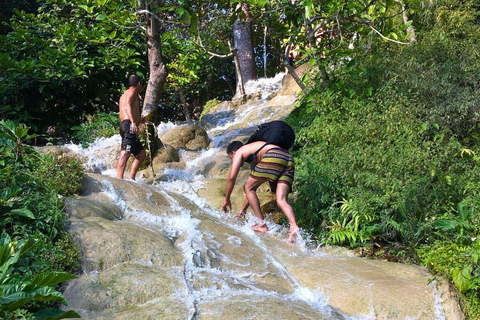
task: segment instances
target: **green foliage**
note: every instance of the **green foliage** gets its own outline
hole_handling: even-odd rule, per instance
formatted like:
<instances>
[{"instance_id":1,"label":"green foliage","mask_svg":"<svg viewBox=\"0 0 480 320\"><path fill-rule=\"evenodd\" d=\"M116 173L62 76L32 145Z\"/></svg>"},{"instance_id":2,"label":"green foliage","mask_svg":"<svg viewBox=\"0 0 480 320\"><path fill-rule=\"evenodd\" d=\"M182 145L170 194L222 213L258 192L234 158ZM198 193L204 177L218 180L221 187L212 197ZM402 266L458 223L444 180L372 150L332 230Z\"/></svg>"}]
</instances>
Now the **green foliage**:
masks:
<instances>
[{"instance_id":1,"label":"green foliage","mask_svg":"<svg viewBox=\"0 0 480 320\"><path fill-rule=\"evenodd\" d=\"M83 147L88 147L89 144L94 142L96 139L104 137L110 137L117 133L118 133L118 113L98 113L92 116L87 116L87 121L77 126L70 127L73 131L72 136L76 143L81 143Z\"/></svg>"},{"instance_id":2,"label":"green foliage","mask_svg":"<svg viewBox=\"0 0 480 320\"><path fill-rule=\"evenodd\" d=\"M477 110L480 103L480 63L478 51L480 28L476 5L470 1L459 3L447 1L416 15L416 43L406 46L375 42L372 38L343 61L329 69L329 83L317 81L288 120L295 128L297 139L293 152L296 160L296 177L295 188L298 192L294 207L302 227L313 230L318 237L327 243L366 247L373 242L393 246L398 243L417 254L416 261L427 266L433 273L445 276L457 287L465 301L467 315L479 315L480 279L479 251L480 219L480 159L478 155L480 148L480 116Z\"/></svg>"},{"instance_id":3,"label":"green foliage","mask_svg":"<svg viewBox=\"0 0 480 320\"><path fill-rule=\"evenodd\" d=\"M77 193L80 188L84 173L81 161L76 157L61 156L57 157L50 155L43 156L43 161L35 168L34 173L37 176L40 183L60 195L65 196Z\"/></svg>"},{"instance_id":4,"label":"green foliage","mask_svg":"<svg viewBox=\"0 0 480 320\"><path fill-rule=\"evenodd\" d=\"M9 225L13 223L19 219L35 219L35 217L31 211L25 208L17 208L16 203L21 199L15 196L20 193L22 189L19 187L9 187L2 190L0 194L0 216L1 218L0 225L2 229Z\"/></svg>"},{"instance_id":5,"label":"green foliage","mask_svg":"<svg viewBox=\"0 0 480 320\"><path fill-rule=\"evenodd\" d=\"M118 95L126 75L138 70L142 60L138 48L142 46L142 30L135 27L137 23L136 17L130 8L130 1L94 1L86 0L64 1L49 0L42 3L37 14L17 13L10 22L11 32L0 37L3 45L0 49L0 76L2 83L0 103L0 111L5 117L25 123L39 132L45 133L49 126L62 127L56 129L65 129L74 124L78 124L85 115L116 107L109 98Z\"/></svg>"},{"instance_id":6,"label":"green foliage","mask_svg":"<svg viewBox=\"0 0 480 320\"><path fill-rule=\"evenodd\" d=\"M220 101L216 99L211 99L213 100L209 100L204 106L202 112L200 116L200 119L211 109L220 103Z\"/></svg>"},{"instance_id":7,"label":"green foliage","mask_svg":"<svg viewBox=\"0 0 480 320\"><path fill-rule=\"evenodd\" d=\"M468 245L460 245L450 240L440 240L436 241L432 244L422 246L416 251L423 264L429 268L433 273L441 275L451 280L463 295L464 311L468 319L476 319L480 313L480 301L479 297L480 287L480 265L479 261L480 255L480 239L473 238Z\"/></svg>"},{"instance_id":8,"label":"green foliage","mask_svg":"<svg viewBox=\"0 0 480 320\"><path fill-rule=\"evenodd\" d=\"M7 120L0 120L0 136L5 137L4 143L12 149L15 156L16 162L22 154L26 152L31 152L34 150L30 147L25 145L27 141L37 136L36 134L30 135L28 134L29 128L24 124L20 124L16 125L13 121Z\"/></svg>"},{"instance_id":9,"label":"green foliage","mask_svg":"<svg viewBox=\"0 0 480 320\"><path fill-rule=\"evenodd\" d=\"M31 250L39 243L32 239L25 241L12 241L10 237L6 233L2 233L0 241L0 315L4 318L13 317L15 312L26 304L30 304L36 301L57 301L66 305L66 301L62 294L53 288L60 283L76 277L65 273L53 272L38 274L33 277L29 275L22 275L16 271L14 267L21 256ZM74 318L81 318L78 314L72 311L66 312L62 312L58 310L50 310L46 309L34 315L36 319L45 319L55 317L55 319Z\"/></svg>"},{"instance_id":10,"label":"green foliage","mask_svg":"<svg viewBox=\"0 0 480 320\"><path fill-rule=\"evenodd\" d=\"M79 159L74 158L43 156L26 145L29 128L23 124L17 125L3 121L0 125L2 132L0 143L0 153L2 157L0 164L0 226L3 232L0 242L0 316L45 319L60 319L79 316L73 312L63 312L53 309L48 309L52 302L65 302L63 296L53 288L59 283L73 278L64 271L75 272L78 267L80 258L78 248L64 229L65 219L62 196L72 195L79 187L84 174ZM26 242L14 239L31 239ZM30 314L36 311L41 313ZM15 237L12 241L10 237Z\"/></svg>"}]
</instances>

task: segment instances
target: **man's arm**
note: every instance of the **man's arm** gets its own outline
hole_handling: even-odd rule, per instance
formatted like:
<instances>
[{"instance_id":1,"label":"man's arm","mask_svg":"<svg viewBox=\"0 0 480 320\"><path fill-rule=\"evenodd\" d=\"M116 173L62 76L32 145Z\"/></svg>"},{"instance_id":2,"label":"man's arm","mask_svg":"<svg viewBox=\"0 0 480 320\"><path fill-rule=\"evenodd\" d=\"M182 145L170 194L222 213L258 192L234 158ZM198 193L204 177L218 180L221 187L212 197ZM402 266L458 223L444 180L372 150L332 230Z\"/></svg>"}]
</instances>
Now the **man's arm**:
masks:
<instances>
[{"instance_id":1,"label":"man's arm","mask_svg":"<svg viewBox=\"0 0 480 320\"><path fill-rule=\"evenodd\" d=\"M228 178L226 188L224 204L223 203L222 210L227 213L227 207L231 208L230 196L234 188L235 182L240 169L243 163L243 157L241 153L237 151L233 159L232 164Z\"/></svg>"},{"instance_id":2,"label":"man's arm","mask_svg":"<svg viewBox=\"0 0 480 320\"><path fill-rule=\"evenodd\" d=\"M124 106L127 118L131 121L131 127L132 133L137 133L138 131L138 124L136 123L133 111L133 107L136 97L135 95L128 91L124 94L126 95L125 100L125 104Z\"/></svg>"}]
</instances>

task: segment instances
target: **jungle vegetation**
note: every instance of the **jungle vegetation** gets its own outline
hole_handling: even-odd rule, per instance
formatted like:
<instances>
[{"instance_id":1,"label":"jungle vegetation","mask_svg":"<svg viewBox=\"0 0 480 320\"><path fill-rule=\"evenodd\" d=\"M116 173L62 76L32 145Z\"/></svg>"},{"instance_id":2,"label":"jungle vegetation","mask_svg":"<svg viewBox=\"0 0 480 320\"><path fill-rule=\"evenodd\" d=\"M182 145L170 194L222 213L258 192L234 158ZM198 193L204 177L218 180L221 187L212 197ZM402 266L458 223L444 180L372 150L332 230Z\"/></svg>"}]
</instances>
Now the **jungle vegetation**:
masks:
<instances>
[{"instance_id":1,"label":"jungle vegetation","mask_svg":"<svg viewBox=\"0 0 480 320\"><path fill-rule=\"evenodd\" d=\"M146 79L153 74L149 44L153 33L163 69L158 101L154 103L155 121L194 119L212 102L232 99L238 92L240 74L236 72L234 24L242 23L252 40L255 70L250 70L246 78L255 74L270 77L285 69L285 51L294 48L302 54L295 65L306 64L311 72L297 81L306 88L297 108L287 120L295 129L298 138L292 150L296 160L296 181L293 202L300 225L322 243L349 246L365 256L426 265L433 274L447 278L458 292L466 318L480 319L480 238L479 129L480 7L476 0L404 1L353 1L283 0L213 1L55 0L13 0L1 9L0 48L0 113L3 120L0 154L2 244L9 253L0 263L0 277L11 277L29 284L55 286L76 271L67 267L78 265L78 252L64 231L63 197L76 192L81 174L80 166L72 159L58 159L38 155L30 146L34 144L59 143L72 140L86 145L97 137L115 134L116 103L128 74L137 73ZM20 318L47 308L50 300L29 301L15 309L2 302L0 312ZM62 272L52 283L38 282L34 276L47 272ZM150 31L145 19L157 25ZM57 190L58 186L68 186L67 190ZM41 193L48 195L35 202ZM48 183L60 180L69 183ZM45 250L54 256L42 255Z\"/></svg>"}]
</instances>

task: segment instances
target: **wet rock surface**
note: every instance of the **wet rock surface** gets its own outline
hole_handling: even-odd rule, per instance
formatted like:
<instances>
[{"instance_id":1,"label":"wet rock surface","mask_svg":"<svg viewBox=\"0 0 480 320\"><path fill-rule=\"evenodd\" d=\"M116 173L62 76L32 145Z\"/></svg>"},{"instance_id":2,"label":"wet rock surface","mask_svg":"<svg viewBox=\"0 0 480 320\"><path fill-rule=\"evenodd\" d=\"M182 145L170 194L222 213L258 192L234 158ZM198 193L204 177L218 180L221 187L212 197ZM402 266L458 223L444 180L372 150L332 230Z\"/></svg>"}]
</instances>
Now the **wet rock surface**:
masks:
<instances>
[{"instance_id":1,"label":"wet rock surface","mask_svg":"<svg viewBox=\"0 0 480 320\"><path fill-rule=\"evenodd\" d=\"M170 130L166 132L160 136L161 141L165 144L173 146L174 148L178 148L194 150L199 150L207 147L209 143L208 136L206 132L201 126L197 125L187 125L185 126L177 127Z\"/></svg>"},{"instance_id":2,"label":"wet rock surface","mask_svg":"<svg viewBox=\"0 0 480 320\"><path fill-rule=\"evenodd\" d=\"M261 96L245 105L223 103L224 107L212 108L206 117L210 127L207 133L210 138L209 148L201 151L183 150L179 152L179 162L158 165L155 176L141 175L138 182L118 179L108 175L89 174L85 179L82 194L67 201L70 229L83 252L82 273L78 279L70 281L65 292L70 309L74 309L86 319L342 319L461 319L455 299L437 290L431 276L421 267L357 258L350 251L335 247L311 248L303 236L296 245L286 243L287 229L268 220L268 234L257 234L250 228L256 221L250 211L242 221L232 218L244 200L242 185L248 176L248 166L242 169L232 196L233 212L227 214L220 212L230 165L224 149L231 139L246 139L263 121L282 119L294 108L298 90L289 91L284 88L279 93L266 95L272 100L267 101ZM261 187L259 194L261 203L274 207L268 188Z\"/></svg>"}]
</instances>

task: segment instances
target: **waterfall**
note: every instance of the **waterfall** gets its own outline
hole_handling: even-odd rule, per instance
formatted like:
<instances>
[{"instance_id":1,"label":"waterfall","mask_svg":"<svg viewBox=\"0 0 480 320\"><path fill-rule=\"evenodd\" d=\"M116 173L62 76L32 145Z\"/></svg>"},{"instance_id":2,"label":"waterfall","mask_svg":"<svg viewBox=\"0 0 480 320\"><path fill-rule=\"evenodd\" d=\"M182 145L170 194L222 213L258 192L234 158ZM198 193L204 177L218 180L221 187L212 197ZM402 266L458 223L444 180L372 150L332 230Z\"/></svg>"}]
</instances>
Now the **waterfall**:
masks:
<instances>
[{"instance_id":1,"label":"waterfall","mask_svg":"<svg viewBox=\"0 0 480 320\"><path fill-rule=\"evenodd\" d=\"M224 149L231 139L249 136L261 122L285 118L295 105L297 94L281 94L283 74L271 79L262 79L245 87L252 92L259 92L258 98L234 109L216 111L225 116L207 115L203 121L210 139L210 148L199 151L179 150L181 164L166 166L154 181L144 179L141 171L136 182L116 179L115 165L120 143L119 136L98 140L86 150L74 145L67 146L83 158L88 172L81 195L67 200L70 228L83 253L82 274L68 284L65 293L69 306L88 319L445 319L443 300L436 286L429 285L431 277L422 267L361 259L344 249L332 247L312 247L307 234L303 231L297 244L286 243L287 229L271 220L267 222L269 229L268 234L256 234L251 228L256 218L249 212L246 220L235 220L232 213L223 213L220 209L229 162ZM237 208L243 199L240 181L231 200ZM157 127L160 133L176 127L172 122Z\"/></svg>"}]
</instances>

